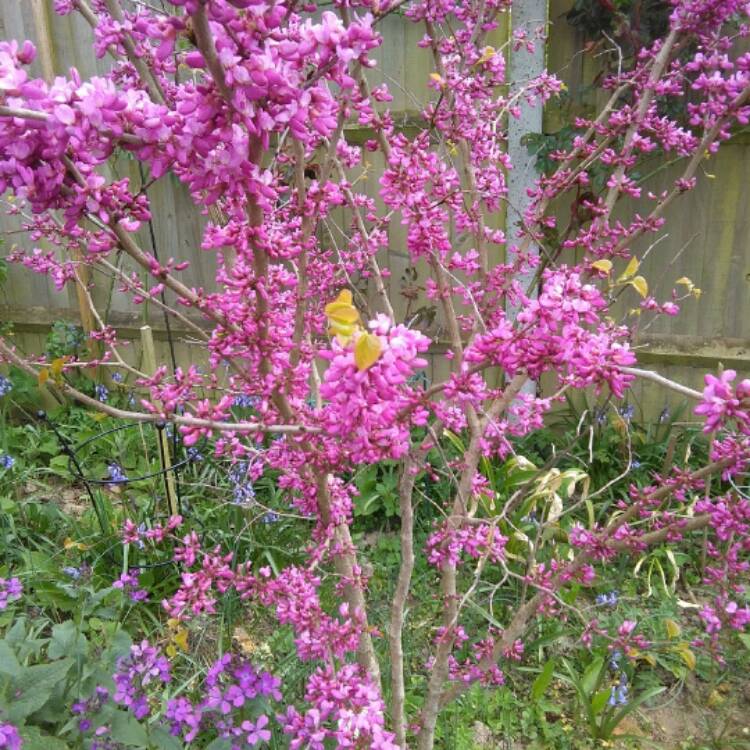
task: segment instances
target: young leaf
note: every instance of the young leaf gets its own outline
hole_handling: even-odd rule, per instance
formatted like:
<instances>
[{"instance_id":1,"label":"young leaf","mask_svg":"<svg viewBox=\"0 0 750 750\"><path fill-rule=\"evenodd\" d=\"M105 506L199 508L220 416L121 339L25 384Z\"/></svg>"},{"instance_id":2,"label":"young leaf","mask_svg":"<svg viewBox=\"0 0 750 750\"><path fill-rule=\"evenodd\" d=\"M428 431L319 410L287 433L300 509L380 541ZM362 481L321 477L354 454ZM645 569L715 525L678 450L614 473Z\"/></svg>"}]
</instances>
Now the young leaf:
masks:
<instances>
[{"instance_id":1,"label":"young leaf","mask_svg":"<svg viewBox=\"0 0 750 750\"><path fill-rule=\"evenodd\" d=\"M367 369L377 362L382 352L382 346L380 340L376 335L369 333L362 333L356 340L354 353L355 363L360 372Z\"/></svg>"},{"instance_id":2,"label":"young leaf","mask_svg":"<svg viewBox=\"0 0 750 750\"><path fill-rule=\"evenodd\" d=\"M629 262L625 270L622 274L618 279L619 282L625 281L633 277L637 272L640 264L637 258L634 255Z\"/></svg>"},{"instance_id":3,"label":"young leaf","mask_svg":"<svg viewBox=\"0 0 750 750\"><path fill-rule=\"evenodd\" d=\"M602 712L607 705L611 692L609 689L604 689L596 692L591 701L591 711L595 717Z\"/></svg>"},{"instance_id":4,"label":"young leaf","mask_svg":"<svg viewBox=\"0 0 750 750\"><path fill-rule=\"evenodd\" d=\"M668 638L671 639L677 638L681 634L681 629L679 625L674 621L667 618L664 622Z\"/></svg>"},{"instance_id":5,"label":"young leaf","mask_svg":"<svg viewBox=\"0 0 750 750\"><path fill-rule=\"evenodd\" d=\"M324 311L329 323L329 334L337 336L345 344L359 327L360 321L359 313L353 305L353 300L351 291L347 289L343 289L334 301L326 305Z\"/></svg>"},{"instance_id":6,"label":"young leaf","mask_svg":"<svg viewBox=\"0 0 750 750\"><path fill-rule=\"evenodd\" d=\"M541 671L532 684L531 695L535 701L539 701L545 693L551 682L553 677L555 665L554 659L549 659L546 663Z\"/></svg>"},{"instance_id":7,"label":"young leaf","mask_svg":"<svg viewBox=\"0 0 750 750\"><path fill-rule=\"evenodd\" d=\"M588 666L585 671L581 680L582 687L586 695L589 696L594 692L599 682L602 671L605 665L605 661L603 657L597 656Z\"/></svg>"},{"instance_id":8,"label":"young leaf","mask_svg":"<svg viewBox=\"0 0 750 750\"><path fill-rule=\"evenodd\" d=\"M596 261L591 264L592 268L603 272L608 274L611 272L613 265L611 261L607 259L601 259Z\"/></svg>"},{"instance_id":9,"label":"young leaf","mask_svg":"<svg viewBox=\"0 0 750 750\"><path fill-rule=\"evenodd\" d=\"M648 294L648 283L643 276L637 276L629 282L632 287L637 291L642 298L645 298Z\"/></svg>"}]
</instances>

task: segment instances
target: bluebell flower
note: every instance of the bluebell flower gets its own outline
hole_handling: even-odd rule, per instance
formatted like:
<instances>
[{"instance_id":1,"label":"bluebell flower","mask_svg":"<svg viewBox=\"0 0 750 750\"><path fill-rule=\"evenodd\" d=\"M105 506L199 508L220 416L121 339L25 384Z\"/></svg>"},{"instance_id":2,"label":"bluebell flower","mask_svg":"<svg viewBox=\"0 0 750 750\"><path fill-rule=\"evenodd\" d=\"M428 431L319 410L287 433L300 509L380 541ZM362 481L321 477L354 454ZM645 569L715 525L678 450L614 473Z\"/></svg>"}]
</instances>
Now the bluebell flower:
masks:
<instances>
[{"instance_id":1,"label":"bluebell flower","mask_svg":"<svg viewBox=\"0 0 750 750\"><path fill-rule=\"evenodd\" d=\"M635 410L633 405L626 405L620 409L620 414L625 421L629 422L632 418Z\"/></svg>"},{"instance_id":2,"label":"bluebell flower","mask_svg":"<svg viewBox=\"0 0 750 750\"><path fill-rule=\"evenodd\" d=\"M108 464L108 484L114 484L125 483L129 481L122 468L119 464L113 462L113 463Z\"/></svg>"},{"instance_id":3,"label":"bluebell flower","mask_svg":"<svg viewBox=\"0 0 750 750\"><path fill-rule=\"evenodd\" d=\"M124 380L124 376L119 372L115 372L112 376L112 380L116 383L122 383Z\"/></svg>"},{"instance_id":4,"label":"bluebell flower","mask_svg":"<svg viewBox=\"0 0 750 750\"><path fill-rule=\"evenodd\" d=\"M631 462L631 468L635 469L639 469L642 465L640 461L634 458Z\"/></svg>"},{"instance_id":5,"label":"bluebell flower","mask_svg":"<svg viewBox=\"0 0 750 750\"><path fill-rule=\"evenodd\" d=\"M611 669L615 671L619 668L619 664L622 658L622 654L620 650L615 650L612 654L610 658L609 664Z\"/></svg>"},{"instance_id":6,"label":"bluebell flower","mask_svg":"<svg viewBox=\"0 0 750 750\"><path fill-rule=\"evenodd\" d=\"M670 417L670 412L668 407L665 407L660 414L659 418L659 422L662 423L666 422Z\"/></svg>"},{"instance_id":7,"label":"bluebell flower","mask_svg":"<svg viewBox=\"0 0 750 750\"><path fill-rule=\"evenodd\" d=\"M627 676L623 671L619 677L619 681L617 685L611 687L611 691L609 701L608 700L610 706L618 705L622 706L627 704L629 698L628 694L629 690L627 682Z\"/></svg>"},{"instance_id":8,"label":"bluebell flower","mask_svg":"<svg viewBox=\"0 0 750 750\"><path fill-rule=\"evenodd\" d=\"M0 454L0 467L6 469L10 469L14 466L15 462L15 458L7 454Z\"/></svg>"},{"instance_id":9,"label":"bluebell flower","mask_svg":"<svg viewBox=\"0 0 750 750\"><path fill-rule=\"evenodd\" d=\"M71 567L63 567L61 571L74 580L79 580L82 574L80 569L75 567L69 566Z\"/></svg>"},{"instance_id":10,"label":"bluebell flower","mask_svg":"<svg viewBox=\"0 0 750 750\"><path fill-rule=\"evenodd\" d=\"M109 391L105 385L101 384L97 384L95 387L95 395L98 400L106 404L109 396Z\"/></svg>"},{"instance_id":11,"label":"bluebell flower","mask_svg":"<svg viewBox=\"0 0 750 750\"><path fill-rule=\"evenodd\" d=\"M605 423L607 419L607 410L603 408L602 409L598 409L594 411L594 418L597 424L601 425Z\"/></svg>"},{"instance_id":12,"label":"bluebell flower","mask_svg":"<svg viewBox=\"0 0 750 750\"><path fill-rule=\"evenodd\" d=\"M596 603L599 605L614 607L618 604L618 593L615 589L613 591L597 595L596 598Z\"/></svg>"},{"instance_id":13,"label":"bluebell flower","mask_svg":"<svg viewBox=\"0 0 750 750\"><path fill-rule=\"evenodd\" d=\"M277 513L270 511L262 516L262 522L265 524L270 524L275 523L280 519Z\"/></svg>"},{"instance_id":14,"label":"bluebell flower","mask_svg":"<svg viewBox=\"0 0 750 750\"><path fill-rule=\"evenodd\" d=\"M199 461L204 461L204 457L196 448L192 447L187 449L187 456L190 461L200 462Z\"/></svg>"},{"instance_id":15,"label":"bluebell flower","mask_svg":"<svg viewBox=\"0 0 750 750\"><path fill-rule=\"evenodd\" d=\"M229 480L232 486L232 492L233 496L232 503L236 505L247 505L253 502L255 498L255 492L251 482L248 478L248 466L247 462L240 462L235 465L229 473Z\"/></svg>"},{"instance_id":16,"label":"bluebell flower","mask_svg":"<svg viewBox=\"0 0 750 750\"><path fill-rule=\"evenodd\" d=\"M130 394L128 398L128 404L131 408L136 406L136 400L134 395Z\"/></svg>"},{"instance_id":17,"label":"bluebell flower","mask_svg":"<svg viewBox=\"0 0 750 750\"><path fill-rule=\"evenodd\" d=\"M233 504L240 505L247 505L253 502L255 498L255 490L250 482L240 484L236 484L233 489Z\"/></svg>"},{"instance_id":18,"label":"bluebell flower","mask_svg":"<svg viewBox=\"0 0 750 750\"><path fill-rule=\"evenodd\" d=\"M233 402L233 406L239 408L252 408L258 403L258 399L255 397L243 394L241 394L234 397Z\"/></svg>"},{"instance_id":19,"label":"bluebell flower","mask_svg":"<svg viewBox=\"0 0 750 750\"><path fill-rule=\"evenodd\" d=\"M0 376L0 397L8 394L12 389L13 385L10 379L1 375Z\"/></svg>"}]
</instances>

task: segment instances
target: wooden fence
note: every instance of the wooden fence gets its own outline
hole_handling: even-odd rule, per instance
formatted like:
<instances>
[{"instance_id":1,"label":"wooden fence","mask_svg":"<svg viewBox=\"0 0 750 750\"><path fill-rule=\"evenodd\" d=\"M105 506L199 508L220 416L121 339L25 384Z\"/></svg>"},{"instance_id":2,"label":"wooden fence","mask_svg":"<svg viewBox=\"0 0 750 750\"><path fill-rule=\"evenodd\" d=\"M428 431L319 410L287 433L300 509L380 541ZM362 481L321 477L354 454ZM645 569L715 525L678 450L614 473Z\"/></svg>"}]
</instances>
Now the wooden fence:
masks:
<instances>
[{"instance_id":1,"label":"wooden fence","mask_svg":"<svg viewBox=\"0 0 750 750\"><path fill-rule=\"evenodd\" d=\"M659 240L640 270L660 296L667 294L677 279L686 275L704 292L700 300L686 301L678 318L660 319L638 333L639 360L645 365L695 388L701 385L703 373L723 365L750 375L750 208L747 176L750 172L750 137L738 135L709 161L698 188L670 206L665 230L647 241ZM109 61L94 59L90 28L76 15L61 18L52 11L52 0L3 0L0 4L0 39L32 39L41 51L33 72L38 75L65 74L72 65L86 78L106 69ZM214 256L200 250L203 219L195 209L184 187L168 175L148 189L155 215L151 229L141 230L142 246L156 249L160 258L177 257L191 261L182 278L188 284L210 289L214 286ZM8 280L0 289L0 320L14 322L16 344L27 351L41 352L51 324L57 319L80 323L80 304L74 289L58 294L47 279L19 267L11 267ZM422 29L393 14L380 26L385 41L374 57L380 61L372 83L384 80L390 85L397 121L407 134L412 131L426 92L425 84L432 70L428 54L416 46ZM579 52L583 42L563 17L573 0L551 0L548 66L566 81L574 109L597 95L585 83L591 80L594 62ZM137 307L103 277L93 276L96 303L108 311L108 322L119 328L122 337L134 339L132 358L137 359L137 335L140 325L151 324L162 356L166 362L166 330L163 315L154 305ZM401 295L410 271L403 228L396 221L389 229L389 249L382 263L391 269L389 284L400 314L406 314L408 301ZM633 400L650 418L679 399L648 383L639 383L633 392ZM201 362L207 353L175 324L176 355L179 362ZM30 248L28 239L18 232L18 221L2 215L0 229L6 251L14 244ZM679 167L656 163L647 187L656 192L677 176ZM125 159L111 167L113 176L127 175L138 184L137 163ZM367 157L372 163L365 182L368 193L377 196L379 157ZM556 131L566 115L549 107L546 116L546 130ZM445 375L446 362L442 356L433 356L431 379ZM353 126L345 131L351 141L362 141L368 134ZM410 314L419 309L420 301L411 304Z\"/></svg>"}]
</instances>

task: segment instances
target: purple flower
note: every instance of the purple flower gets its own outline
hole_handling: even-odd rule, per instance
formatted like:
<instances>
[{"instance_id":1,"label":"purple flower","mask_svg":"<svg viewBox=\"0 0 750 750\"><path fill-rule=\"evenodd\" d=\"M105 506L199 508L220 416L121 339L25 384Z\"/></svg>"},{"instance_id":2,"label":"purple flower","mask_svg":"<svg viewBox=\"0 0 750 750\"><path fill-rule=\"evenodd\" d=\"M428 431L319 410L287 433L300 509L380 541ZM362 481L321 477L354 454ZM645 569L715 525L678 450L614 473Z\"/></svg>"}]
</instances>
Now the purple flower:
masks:
<instances>
[{"instance_id":1,"label":"purple flower","mask_svg":"<svg viewBox=\"0 0 750 750\"><path fill-rule=\"evenodd\" d=\"M15 458L7 454L0 454L0 467L6 469L10 469L14 466L15 462Z\"/></svg>"},{"instance_id":2,"label":"purple flower","mask_svg":"<svg viewBox=\"0 0 750 750\"><path fill-rule=\"evenodd\" d=\"M269 722L267 715L260 715L255 723L246 720L242 722L241 727L243 733L246 733L246 743L251 747L256 745L260 742L266 742L270 740L271 736L271 732L265 728Z\"/></svg>"},{"instance_id":3,"label":"purple flower","mask_svg":"<svg viewBox=\"0 0 750 750\"><path fill-rule=\"evenodd\" d=\"M116 687L114 698L115 702L128 708L138 720L148 717L150 713L147 691L149 687L159 683L165 684L171 680L170 667L166 658L145 639L139 644L131 646L130 655L119 659L116 671L113 676Z\"/></svg>"},{"instance_id":4,"label":"purple flower","mask_svg":"<svg viewBox=\"0 0 750 750\"><path fill-rule=\"evenodd\" d=\"M95 397L103 403L107 402L109 395L109 391L105 385L101 384L97 384L95 387Z\"/></svg>"},{"instance_id":5,"label":"purple flower","mask_svg":"<svg viewBox=\"0 0 750 750\"><path fill-rule=\"evenodd\" d=\"M6 609L8 604L20 598L23 592L23 586L18 578L5 579L0 577L0 610Z\"/></svg>"},{"instance_id":6,"label":"purple flower","mask_svg":"<svg viewBox=\"0 0 750 750\"><path fill-rule=\"evenodd\" d=\"M148 591L140 588L139 575L138 569L131 569L126 573L121 574L120 578L112 584L113 587L123 590L133 602L143 602L148 600Z\"/></svg>"},{"instance_id":7,"label":"purple flower","mask_svg":"<svg viewBox=\"0 0 750 750\"><path fill-rule=\"evenodd\" d=\"M200 730L202 718L201 709L194 706L190 701L183 697L172 699L168 702L165 717L171 722L170 731L173 736L183 736L185 742L190 743L196 737Z\"/></svg>"},{"instance_id":8,"label":"purple flower","mask_svg":"<svg viewBox=\"0 0 750 750\"><path fill-rule=\"evenodd\" d=\"M8 723L4 724L0 724L0 748L10 750L21 750L23 742L17 728L11 724Z\"/></svg>"}]
</instances>

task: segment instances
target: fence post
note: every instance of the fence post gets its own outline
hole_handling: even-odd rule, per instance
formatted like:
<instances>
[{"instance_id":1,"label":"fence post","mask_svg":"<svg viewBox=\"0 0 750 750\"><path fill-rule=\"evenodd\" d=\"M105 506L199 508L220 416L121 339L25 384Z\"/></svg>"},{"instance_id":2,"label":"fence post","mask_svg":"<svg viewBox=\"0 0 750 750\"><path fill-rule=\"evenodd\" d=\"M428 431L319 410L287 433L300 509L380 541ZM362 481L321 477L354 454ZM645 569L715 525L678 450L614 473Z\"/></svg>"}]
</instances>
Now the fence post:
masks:
<instances>
[{"instance_id":1,"label":"fence post","mask_svg":"<svg viewBox=\"0 0 750 750\"><path fill-rule=\"evenodd\" d=\"M179 515L179 510L175 478L173 470L168 437L163 426L157 426L160 460L164 476L168 507L170 515ZM140 328L142 348L143 371L152 376L157 370L155 348L151 326L145 325Z\"/></svg>"}]
</instances>

